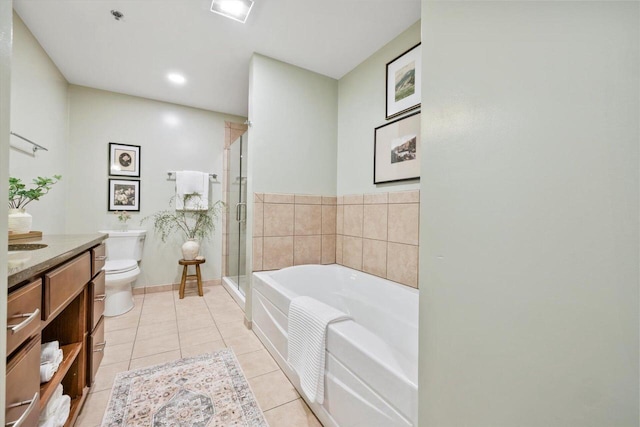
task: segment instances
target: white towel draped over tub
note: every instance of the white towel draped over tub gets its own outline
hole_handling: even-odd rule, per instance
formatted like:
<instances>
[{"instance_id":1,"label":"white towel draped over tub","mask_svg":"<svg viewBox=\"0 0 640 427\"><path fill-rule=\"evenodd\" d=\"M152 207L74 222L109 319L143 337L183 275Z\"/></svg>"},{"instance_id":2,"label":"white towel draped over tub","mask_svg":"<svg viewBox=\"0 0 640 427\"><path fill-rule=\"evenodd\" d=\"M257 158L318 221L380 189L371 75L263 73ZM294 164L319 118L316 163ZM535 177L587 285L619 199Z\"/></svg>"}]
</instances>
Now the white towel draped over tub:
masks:
<instances>
[{"instance_id":1,"label":"white towel draped over tub","mask_svg":"<svg viewBox=\"0 0 640 427\"><path fill-rule=\"evenodd\" d=\"M326 338L326 331L329 323L342 320L351 319L347 314L321 302L313 298L305 296L301 296L292 299L289 307L288 322L288 363L300 378L301 387L307 398L312 402L323 403L324 397L324 382Z\"/></svg>"},{"instance_id":2,"label":"white towel draped over tub","mask_svg":"<svg viewBox=\"0 0 640 427\"><path fill-rule=\"evenodd\" d=\"M204 210L208 209L209 173L194 171L176 171L176 210ZM196 194L198 195L188 199L185 206L184 199L185 195Z\"/></svg>"}]
</instances>

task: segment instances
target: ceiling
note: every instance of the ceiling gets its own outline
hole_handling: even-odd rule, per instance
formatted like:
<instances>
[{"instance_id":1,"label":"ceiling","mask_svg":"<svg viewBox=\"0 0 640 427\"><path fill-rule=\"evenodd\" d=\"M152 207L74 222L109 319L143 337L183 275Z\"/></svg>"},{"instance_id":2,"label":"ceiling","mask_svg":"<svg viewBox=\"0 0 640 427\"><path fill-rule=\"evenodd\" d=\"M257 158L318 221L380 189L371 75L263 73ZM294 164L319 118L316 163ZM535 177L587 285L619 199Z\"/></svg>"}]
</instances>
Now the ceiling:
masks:
<instances>
[{"instance_id":1,"label":"ceiling","mask_svg":"<svg viewBox=\"0 0 640 427\"><path fill-rule=\"evenodd\" d=\"M210 12L210 0L14 0L14 8L70 83L247 117L248 104L249 62L255 52L334 78L340 78L420 18L420 0L257 0L245 25ZM165 76L170 72L179 72L187 78L186 84L178 86L169 82ZM117 22L109 12L114 9L124 13L124 18Z\"/></svg>"}]
</instances>

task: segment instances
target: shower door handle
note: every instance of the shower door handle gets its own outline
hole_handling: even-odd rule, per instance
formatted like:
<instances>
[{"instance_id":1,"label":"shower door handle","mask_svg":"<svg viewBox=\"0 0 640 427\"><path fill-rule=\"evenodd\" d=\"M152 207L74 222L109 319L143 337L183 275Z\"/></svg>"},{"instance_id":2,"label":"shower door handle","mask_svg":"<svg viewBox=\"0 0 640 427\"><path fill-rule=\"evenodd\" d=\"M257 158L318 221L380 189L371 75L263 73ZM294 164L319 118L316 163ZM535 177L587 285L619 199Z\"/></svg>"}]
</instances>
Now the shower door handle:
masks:
<instances>
[{"instance_id":1,"label":"shower door handle","mask_svg":"<svg viewBox=\"0 0 640 427\"><path fill-rule=\"evenodd\" d=\"M242 223L246 222L246 203L237 203L236 206L236 220L241 223ZM244 206L245 208L245 215L243 219L242 215L242 206Z\"/></svg>"}]
</instances>

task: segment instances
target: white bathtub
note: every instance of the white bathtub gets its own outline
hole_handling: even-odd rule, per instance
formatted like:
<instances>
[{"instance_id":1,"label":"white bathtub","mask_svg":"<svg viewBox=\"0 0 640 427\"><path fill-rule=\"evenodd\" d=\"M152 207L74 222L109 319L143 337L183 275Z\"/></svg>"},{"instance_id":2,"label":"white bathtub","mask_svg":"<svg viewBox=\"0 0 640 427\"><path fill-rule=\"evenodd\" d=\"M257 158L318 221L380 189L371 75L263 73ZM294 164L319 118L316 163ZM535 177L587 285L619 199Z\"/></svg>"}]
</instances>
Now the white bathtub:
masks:
<instances>
[{"instance_id":1,"label":"white bathtub","mask_svg":"<svg viewBox=\"0 0 640 427\"><path fill-rule=\"evenodd\" d=\"M349 314L354 319L329 324L327 335L325 397L323 405L309 404L324 426L354 427L359 426L415 426L417 422L418 304L418 290L338 265L303 265L276 271L253 273L252 323L255 332L301 394L298 376L287 364L288 303L296 296L310 296Z\"/></svg>"}]
</instances>

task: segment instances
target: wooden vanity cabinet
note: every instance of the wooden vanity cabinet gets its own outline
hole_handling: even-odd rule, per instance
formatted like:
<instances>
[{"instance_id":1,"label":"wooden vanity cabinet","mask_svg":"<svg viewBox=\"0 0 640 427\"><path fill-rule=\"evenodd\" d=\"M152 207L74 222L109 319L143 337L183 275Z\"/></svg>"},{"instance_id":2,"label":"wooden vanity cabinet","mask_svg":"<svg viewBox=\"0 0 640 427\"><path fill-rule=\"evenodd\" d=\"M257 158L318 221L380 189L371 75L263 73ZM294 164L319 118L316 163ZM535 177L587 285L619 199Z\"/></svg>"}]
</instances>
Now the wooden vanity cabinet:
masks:
<instances>
[{"instance_id":1,"label":"wooden vanity cabinet","mask_svg":"<svg viewBox=\"0 0 640 427\"><path fill-rule=\"evenodd\" d=\"M100 363L104 349L104 334L103 320L105 292L105 274L102 270L104 260L104 243L87 250L15 288L8 297L6 404L5 409L7 423L18 421L17 427L37 426L40 413L46 406L57 386L62 383L64 394L71 396L71 411L65 427L74 425ZM63 353L63 361L51 380L44 384L40 384L40 361L41 343L58 341Z\"/></svg>"}]
</instances>

